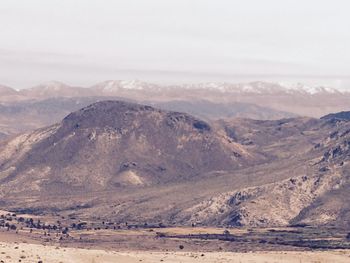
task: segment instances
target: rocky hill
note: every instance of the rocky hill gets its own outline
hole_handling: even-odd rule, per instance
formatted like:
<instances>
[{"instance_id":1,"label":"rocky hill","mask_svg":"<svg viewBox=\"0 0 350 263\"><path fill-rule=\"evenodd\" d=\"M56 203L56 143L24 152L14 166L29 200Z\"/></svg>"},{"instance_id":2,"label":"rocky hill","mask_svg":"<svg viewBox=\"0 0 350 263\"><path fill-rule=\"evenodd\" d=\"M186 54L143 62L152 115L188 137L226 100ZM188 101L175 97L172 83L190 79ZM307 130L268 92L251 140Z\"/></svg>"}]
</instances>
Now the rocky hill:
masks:
<instances>
[{"instance_id":1,"label":"rocky hill","mask_svg":"<svg viewBox=\"0 0 350 263\"><path fill-rule=\"evenodd\" d=\"M246 150L244 146L234 142L223 133L216 131L207 123L183 113L161 111L151 107L118 101L104 101L93 104L65 117L61 123L26 134L5 142L1 146L0 160L2 169L0 180L3 195L9 194L55 192L59 193L63 189L71 193L76 190L87 191L97 191L117 188L124 186L133 186L154 185L200 178L206 173L218 170L232 170L242 165L255 161L255 155Z\"/></svg>"},{"instance_id":2,"label":"rocky hill","mask_svg":"<svg viewBox=\"0 0 350 263\"><path fill-rule=\"evenodd\" d=\"M168 224L187 225L193 223L208 225L220 225L281 226L293 224L333 225L347 227L350 208L347 201L350 177L349 170L350 121L335 119L292 118L270 121L239 119L206 122L187 114L156 109L150 106L118 101L101 101L70 114L57 124L15 137L0 144L0 190L3 209L36 213L59 213L63 215L74 215L91 218L97 217L120 222L162 222Z\"/></svg>"}]
</instances>

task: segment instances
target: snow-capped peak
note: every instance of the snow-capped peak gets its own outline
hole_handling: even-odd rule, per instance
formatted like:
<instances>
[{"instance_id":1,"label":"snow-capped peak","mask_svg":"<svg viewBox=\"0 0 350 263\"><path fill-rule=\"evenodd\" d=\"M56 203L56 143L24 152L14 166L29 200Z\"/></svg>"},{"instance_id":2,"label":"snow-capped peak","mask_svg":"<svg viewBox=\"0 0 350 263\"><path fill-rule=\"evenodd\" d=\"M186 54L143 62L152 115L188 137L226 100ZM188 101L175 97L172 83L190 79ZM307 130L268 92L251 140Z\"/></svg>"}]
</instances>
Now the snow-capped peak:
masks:
<instances>
[{"instance_id":1,"label":"snow-capped peak","mask_svg":"<svg viewBox=\"0 0 350 263\"><path fill-rule=\"evenodd\" d=\"M102 90L108 92L116 91L121 89L134 90L143 90L147 88L148 87L153 86L152 84L148 84L148 83L136 80L110 80L96 85L94 86Z\"/></svg>"},{"instance_id":2,"label":"snow-capped peak","mask_svg":"<svg viewBox=\"0 0 350 263\"><path fill-rule=\"evenodd\" d=\"M47 91L51 90L52 91L59 91L65 88L70 87L64 83L57 81L48 81L50 82L43 83L37 86L31 88L32 90L34 89L38 89Z\"/></svg>"},{"instance_id":3,"label":"snow-capped peak","mask_svg":"<svg viewBox=\"0 0 350 263\"><path fill-rule=\"evenodd\" d=\"M340 91L336 89L328 87L316 86L312 86L299 83L294 84L278 83L271 82L255 81L256 82L240 83L235 84L231 83L224 83L214 82L194 84L183 85L179 86L186 89L198 89L216 91L226 93L224 92L233 93L240 93L261 94L286 93L300 93L313 95L321 93L340 93Z\"/></svg>"},{"instance_id":4,"label":"snow-capped peak","mask_svg":"<svg viewBox=\"0 0 350 263\"><path fill-rule=\"evenodd\" d=\"M336 89L329 87L317 86L313 86L307 85L300 83L290 85L282 83L280 83L280 85L290 92L294 92L295 91L310 94L312 95L322 93L340 93L340 91Z\"/></svg>"}]
</instances>

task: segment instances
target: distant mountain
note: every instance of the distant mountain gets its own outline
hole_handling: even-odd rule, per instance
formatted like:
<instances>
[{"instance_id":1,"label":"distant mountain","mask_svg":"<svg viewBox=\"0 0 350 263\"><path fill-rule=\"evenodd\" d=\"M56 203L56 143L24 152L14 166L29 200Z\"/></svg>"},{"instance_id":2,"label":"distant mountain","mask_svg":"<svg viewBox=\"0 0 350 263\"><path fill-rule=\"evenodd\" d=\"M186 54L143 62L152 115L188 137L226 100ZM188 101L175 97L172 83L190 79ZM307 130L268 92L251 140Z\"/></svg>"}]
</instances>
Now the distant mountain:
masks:
<instances>
[{"instance_id":1,"label":"distant mountain","mask_svg":"<svg viewBox=\"0 0 350 263\"><path fill-rule=\"evenodd\" d=\"M257 120L243 119L204 121L184 113L160 110L150 106L118 101L101 101L70 114L57 124L15 137L0 143L0 191L3 209L40 213L59 213L63 215L75 215L91 218L99 217L118 222L162 222L166 224L187 225L194 223L215 226L284 226L294 224L331 225L349 227L350 206L347 201L350 183L350 122L345 121L335 122L329 120L301 117L276 120Z\"/></svg>"},{"instance_id":2,"label":"distant mountain","mask_svg":"<svg viewBox=\"0 0 350 263\"><path fill-rule=\"evenodd\" d=\"M225 83L215 82L191 84L173 85L165 85L155 84L134 80L135 81L115 80L108 81L102 82L91 87L91 89L102 91L106 93L120 92L122 90L139 90L155 92L160 91L169 91L175 88L182 90L207 90L225 93L240 93L263 94L273 94L277 93L298 94L296 93L313 95L323 93L341 93L339 90L327 87L312 87L298 83L294 85L290 85L279 83L272 83L259 81L247 83Z\"/></svg>"},{"instance_id":3,"label":"distant mountain","mask_svg":"<svg viewBox=\"0 0 350 263\"><path fill-rule=\"evenodd\" d=\"M101 94L113 95L117 95L120 92L126 90L133 91L137 90L140 91L142 90L159 91L163 88L162 87L155 84L134 80L133 81L119 80L111 80L100 83L99 83L89 88L96 91Z\"/></svg>"},{"instance_id":4,"label":"distant mountain","mask_svg":"<svg viewBox=\"0 0 350 263\"><path fill-rule=\"evenodd\" d=\"M313 87L300 84L292 85L288 85L277 83L262 82L240 83L236 84L226 83L207 83L175 85L168 85L154 84L138 81L111 80L99 83L89 88L71 87L65 84L58 82L51 82L28 89L22 90L10 96L0 95L0 101L4 102L33 99L38 100L55 97L121 97L140 102L147 101L158 102L181 101L193 102L203 100L218 104L225 103L245 103L252 104L282 112L288 112L297 115L315 117L320 117L329 113L342 111L350 109L348 103L350 96L350 92L341 91L327 87Z\"/></svg>"},{"instance_id":5,"label":"distant mountain","mask_svg":"<svg viewBox=\"0 0 350 263\"><path fill-rule=\"evenodd\" d=\"M256 81L255 82L243 83L218 83L214 82L210 83L204 83L185 85L180 86L185 89L194 89L192 90L205 89L215 91L219 91L225 93L235 93L266 94L276 94L280 93L293 94L304 94L313 95L323 93L342 93L336 89L331 88L327 87L313 87L305 85L298 83L294 85L288 84L257 81Z\"/></svg>"},{"instance_id":6,"label":"distant mountain","mask_svg":"<svg viewBox=\"0 0 350 263\"><path fill-rule=\"evenodd\" d=\"M258 106L254 104L246 103L232 102L234 103L217 103L209 101L204 100L186 101L175 101L159 102L142 102L163 109L175 111L182 111L195 116L208 120L224 119L237 118L247 118L261 120L269 120L296 117L296 115L291 113L275 110L265 107Z\"/></svg>"},{"instance_id":7,"label":"distant mountain","mask_svg":"<svg viewBox=\"0 0 350 263\"><path fill-rule=\"evenodd\" d=\"M77 97L88 96L95 95L93 91L89 89L78 87L72 87L63 83L55 81L51 81L28 89L23 89L18 92L20 95L28 99L42 99L58 97Z\"/></svg>"},{"instance_id":8,"label":"distant mountain","mask_svg":"<svg viewBox=\"0 0 350 263\"><path fill-rule=\"evenodd\" d=\"M0 95L3 96L9 96L16 95L17 93L17 91L7 86L1 85L0 86Z\"/></svg>"}]
</instances>

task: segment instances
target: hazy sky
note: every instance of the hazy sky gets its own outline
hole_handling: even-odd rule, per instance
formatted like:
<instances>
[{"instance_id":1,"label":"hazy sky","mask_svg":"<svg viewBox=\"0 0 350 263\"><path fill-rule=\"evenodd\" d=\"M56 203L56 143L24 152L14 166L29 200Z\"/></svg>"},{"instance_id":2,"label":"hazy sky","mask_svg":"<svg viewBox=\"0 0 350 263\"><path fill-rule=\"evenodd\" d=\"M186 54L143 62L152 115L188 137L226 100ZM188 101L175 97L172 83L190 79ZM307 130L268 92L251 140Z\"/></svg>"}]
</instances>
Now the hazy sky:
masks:
<instances>
[{"instance_id":1,"label":"hazy sky","mask_svg":"<svg viewBox=\"0 0 350 263\"><path fill-rule=\"evenodd\" d=\"M0 5L0 83L20 88L51 80L58 80L76 85L87 85L108 79L136 79L154 81L184 82L189 81L233 81L240 78L280 78L301 81L306 79L324 81L336 86L345 87L350 83L350 0L181 0L1 0Z\"/></svg>"}]
</instances>

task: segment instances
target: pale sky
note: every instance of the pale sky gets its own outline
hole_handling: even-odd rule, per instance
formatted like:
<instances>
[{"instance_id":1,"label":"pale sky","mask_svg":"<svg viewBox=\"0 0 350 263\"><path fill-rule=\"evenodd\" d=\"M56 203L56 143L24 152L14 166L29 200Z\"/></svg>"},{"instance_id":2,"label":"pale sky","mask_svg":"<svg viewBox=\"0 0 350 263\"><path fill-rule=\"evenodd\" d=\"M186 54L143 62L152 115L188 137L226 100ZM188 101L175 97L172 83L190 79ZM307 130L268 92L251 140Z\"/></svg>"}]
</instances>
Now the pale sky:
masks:
<instances>
[{"instance_id":1,"label":"pale sky","mask_svg":"<svg viewBox=\"0 0 350 263\"><path fill-rule=\"evenodd\" d=\"M109 79L136 79L157 82L192 82L253 80L262 79L291 80L297 82L307 81L344 88L350 85L350 0L135 0L0 0L0 83L17 88L23 88L51 80L62 81L72 85L89 85Z\"/></svg>"}]
</instances>

